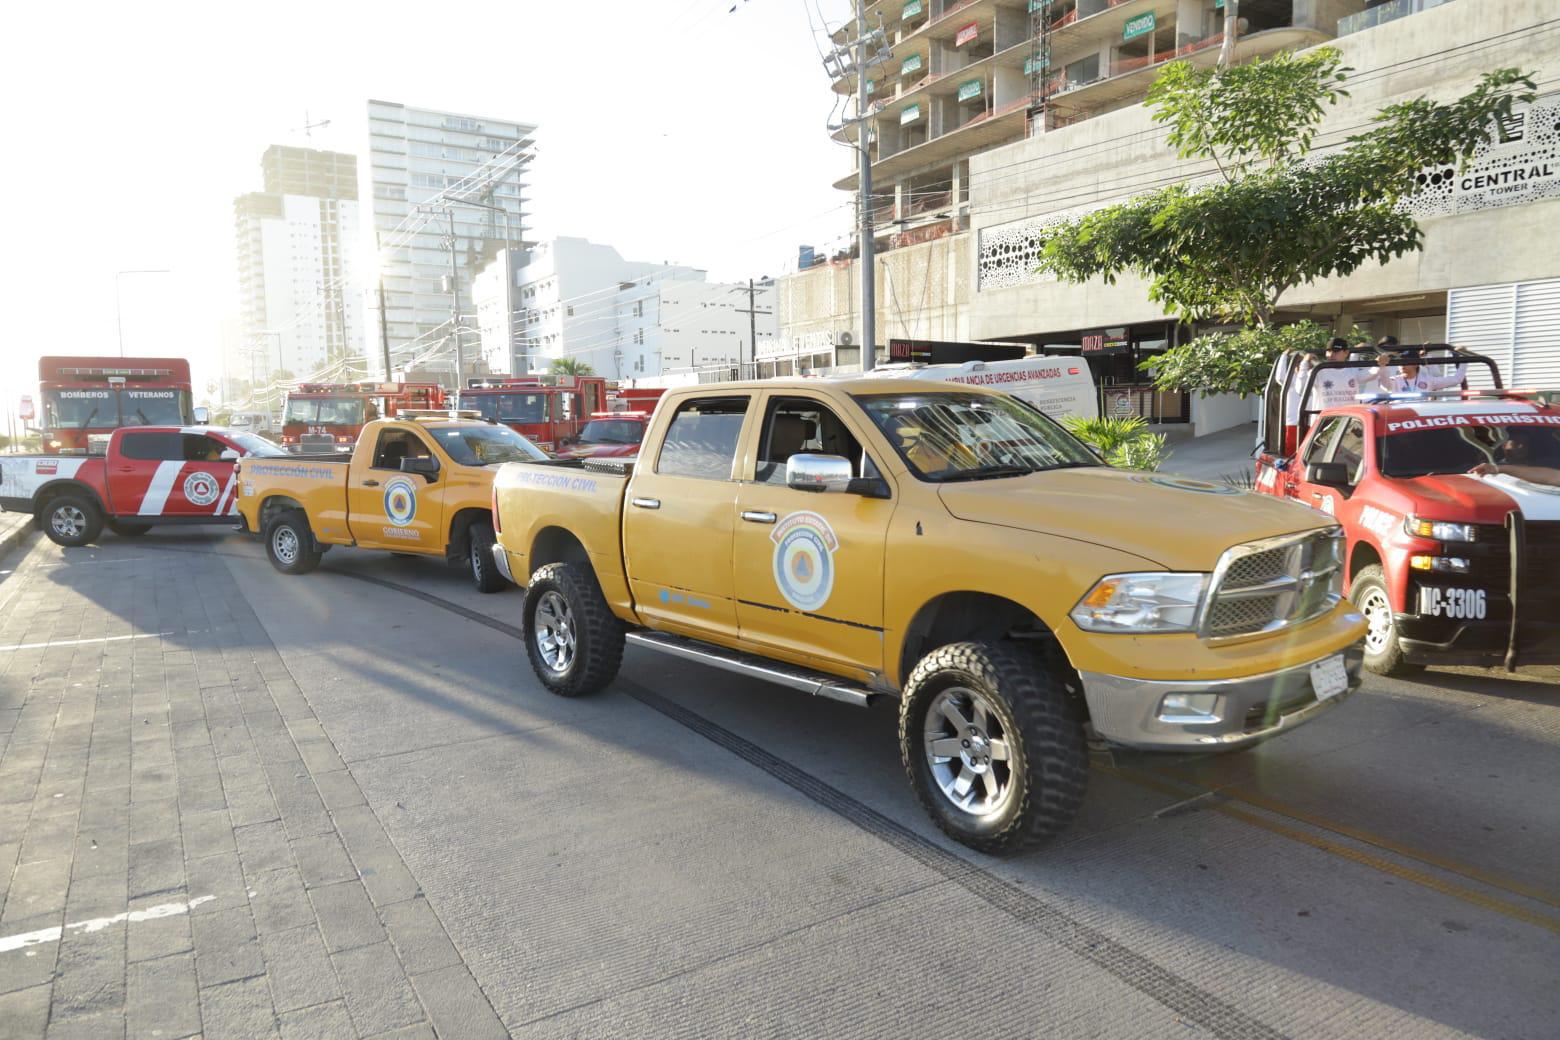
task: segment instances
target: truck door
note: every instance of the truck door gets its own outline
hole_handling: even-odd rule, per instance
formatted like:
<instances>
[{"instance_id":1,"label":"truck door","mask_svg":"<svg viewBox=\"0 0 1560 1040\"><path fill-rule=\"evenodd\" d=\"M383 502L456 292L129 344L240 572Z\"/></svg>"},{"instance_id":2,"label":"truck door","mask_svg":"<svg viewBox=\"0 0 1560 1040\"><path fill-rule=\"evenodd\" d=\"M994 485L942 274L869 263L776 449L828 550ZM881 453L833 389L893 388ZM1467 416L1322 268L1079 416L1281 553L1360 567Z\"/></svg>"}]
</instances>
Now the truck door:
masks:
<instances>
[{"instance_id":1,"label":"truck door","mask_svg":"<svg viewBox=\"0 0 1560 1040\"><path fill-rule=\"evenodd\" d=\"M735 583L738 621L742 637L804 660L817 657L834 664L880 672L883 666L883 549L895 500L848 493L802 491L786 485L787 460L802 453L844 456L857 476L878 476L877 466L863 450L861 437L823 399L803 394L766 394L752 472L739 488L735 544Z\"/></svg>"},{"instance_id":2,"label":"truck door","mask_svg":"<svg viewBox=\"0 0 1560 1040\"><path fill-rule=\"evenodd\" d=\"M147 430L121 433L117 450L112 450L105 460L110 514L114 515L155 517L189 512L187 499L182 486L186 460L182 434L177 431ZM223 484L216 482L216 493L209 501L214 504ZM198 499L206 486L196 478Z\"/></svg>"},{"instance_id":3,"label":"truck door","mask_svg":"<svg viewBox=\"0 0 1560 1040\"><path fill-rule=\"evenodd\" d=\"M1299 462L1286 487L1287 497L1332 516L1337 516L1337 503L1342 494L1338 489L1323 485L1314 484L1307 480L1307 468L1314 463L1333 461L1335 445L1350 421L1344 416L1330 416L1318 423L1298 454Z\"/></svg>"},{"instance_id":4,"label":"truck door","mask_svg":"<svg viewBox=\"0 0 1560 1040\"><path fill-rule=\"evenodd\" d=\"M737 636L738 630L733 582L733 539L738 485L734 476L738 446L753 397L752 393L731 393L680 401L650 459L643 455L631 479L624 508L623 535L625 565L638 611L648 621L693 635Z\"/></svg>"},{"instance_id":5,"label":"truck door","mask_svg":"<svg viewBox=\"0 0 1560 1040\"><path fill-rule=\"evenodd\" d=\"M449 467L442 466L432 476L401 471L401 460L415 458L439 460L440 456L417 430L399 426L381 428L370 451L362 444L354 454L347 477L348 525L357 544L366 547L435 554L444 552L443 523L443 490Z\"/></svg>"}]
</instances>

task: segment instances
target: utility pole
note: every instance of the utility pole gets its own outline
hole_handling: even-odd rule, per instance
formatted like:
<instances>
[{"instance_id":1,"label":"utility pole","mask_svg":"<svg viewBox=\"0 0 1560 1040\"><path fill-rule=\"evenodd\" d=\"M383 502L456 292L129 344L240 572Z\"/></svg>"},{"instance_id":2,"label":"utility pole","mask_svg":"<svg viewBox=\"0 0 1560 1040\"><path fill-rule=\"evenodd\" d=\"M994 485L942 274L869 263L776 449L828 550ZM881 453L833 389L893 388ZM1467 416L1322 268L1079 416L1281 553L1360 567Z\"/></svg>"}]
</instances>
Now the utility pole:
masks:
<instances>
[{"instance_id":1,"label":"utility pole","mask_svg":"<svg viewBox=\"0 0 1560 1040\"><path fill-rule=\"evenodd\" d=\"M858 145L859 151L858 211L860 243L859 249L862 281L862 301L863 341L860 347L863 372L872 371L875 365L875 263L871 198L871 150L868 99L868 43L865 14L866 0L856 0L855 9L857 35L856 48Z\"/></svg>"},{"instance_id":2,"label":"utility pole","mask_svg":"<svg viewBox=\"0 0 1560 1040\"><path fill-rule=\"evenodd\" d=\"M1217 60L1217 66L1222 69L1228 67L1232 61L1238 32L1239 10L1239 0L1225 0L1225 12L1223 34L1219 56Z\"/></svg>"},{"instance_id":3,"label":"utility pole","mask_svg":"<svg viewBox=\"0 0 1560 1040\"><path fill-rule=\"evenodd\" d=\"M381 271L378 282L378 293L382 356L384 368L384 379L387 383L392 380L391 357L388 333L386 310L386 300L383 274Z\"/></svg>"},{"instance_id":4,"label":"utility pole","mask_svg":"<svg viewBox=\"0 0 1560 1040\"><path fill-rule=\"evenodd\" d=\"M749 307L745 310L738 308L734 309L736 313L746 313L750 319L750 348L747 362L756 372L756 317L758 313L773 314L773 310L758 311L756 307L756 287L754 279L749 278L745 291L740 286L732 292L746 292L748 296ZM744 363L739 351L739 378L753 378L753 376L741 374L741 370Z\"/></svg>"},{"instance_id":5,"label":"utility pole","mask_svg":"<svg viewBox=\"0 0 1560 1040\"><path fill-rule=\"evenodd\" d=\"M465 383L462 344L459 327L459 308L457 255L456 250L457 240L452 206L445 205L448 222L448 230L447 239L450 256L451 330L454 344L456 388L457 393L463 388Z\"/></svg>"}]
</instances>

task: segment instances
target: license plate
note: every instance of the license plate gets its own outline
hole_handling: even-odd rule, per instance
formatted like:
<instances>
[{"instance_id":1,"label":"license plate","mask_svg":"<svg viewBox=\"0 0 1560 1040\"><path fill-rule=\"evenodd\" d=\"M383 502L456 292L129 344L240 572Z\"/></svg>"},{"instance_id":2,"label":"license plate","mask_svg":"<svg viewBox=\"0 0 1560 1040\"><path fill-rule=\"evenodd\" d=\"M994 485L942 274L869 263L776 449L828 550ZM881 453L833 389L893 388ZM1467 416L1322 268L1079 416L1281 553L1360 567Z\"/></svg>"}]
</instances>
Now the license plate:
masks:
<instances>
[{"instance_id":1,"label":"license plate","mask_svg":"<svg viewBox=\"0 0 1560 1040\"><path fill-rule=\"evenodd\" d=\"M1343 656L1336 655L1310 665L1311 682L1318 700L1326 700L1345 692L1348 687L1348 677Z\"/></svg>"},{"instance_id":2,"label":"license plate","mask_svg":"<svg viewBox=\"0 0 1560 1040\"><path fill-rule=\"evenodd\" d=\"M1486 618L1488 610L1486 589L1476 589L1440 587L1421 587L1419 591L1419 613L1423 615L1458 619L1479 620Z\"/></svg>"}]
</instances>

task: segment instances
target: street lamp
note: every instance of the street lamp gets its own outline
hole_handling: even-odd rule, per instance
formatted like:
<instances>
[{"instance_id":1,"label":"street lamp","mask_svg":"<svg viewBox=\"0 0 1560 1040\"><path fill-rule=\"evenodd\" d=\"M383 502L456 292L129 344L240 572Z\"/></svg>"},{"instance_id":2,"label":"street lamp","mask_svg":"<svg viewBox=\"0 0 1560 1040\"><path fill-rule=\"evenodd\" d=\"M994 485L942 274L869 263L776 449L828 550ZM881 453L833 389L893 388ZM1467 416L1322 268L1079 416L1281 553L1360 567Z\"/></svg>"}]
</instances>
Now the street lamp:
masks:
<instances>
[{"instance_id":1,"label":"street lamp","mask_svg":"<svg viewBox=\"0 0 1560 1040\"><path fill-rule=\"evenodd\" d=\"M166 274L172 272L167 269L134 269L116 271L115 278L116 308L116 324L120 357L124 356L122 325L122 310L120 284L122 276L130 274Z\"/></svg>"}]
</instances>

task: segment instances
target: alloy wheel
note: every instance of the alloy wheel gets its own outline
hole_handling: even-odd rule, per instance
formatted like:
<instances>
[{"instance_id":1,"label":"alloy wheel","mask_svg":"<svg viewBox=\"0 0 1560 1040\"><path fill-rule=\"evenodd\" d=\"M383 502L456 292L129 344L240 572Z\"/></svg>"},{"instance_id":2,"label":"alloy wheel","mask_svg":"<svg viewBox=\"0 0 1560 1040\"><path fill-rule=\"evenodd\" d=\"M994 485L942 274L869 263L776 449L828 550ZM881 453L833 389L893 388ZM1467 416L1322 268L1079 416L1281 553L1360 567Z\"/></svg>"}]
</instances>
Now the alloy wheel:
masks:
<instances>
[{"instance_id":1,"label":"alloy wheel","mask_svg":"<svg viewBox=\"0 0 1560 1040\"><path fill-rule=\"evenodd\" d=\"M961 686L952 686L938 693L929 706L924 721L924 747L933 780L950 803L963 812L983 817L1003 810L1014 788L1010 738L991 702L983 693Z\"/></svg>"},{"instance_id":2,"label":"alloy wheel","mask_svg":"<svg viewBox=\"0 0 1560 1040\"><path fill-rule=\"evenodd\" d=\"M73 505L66 505L55 510L52 514L50 520L53 531L64 538L77 538L83 533L86 527L86 517L81 509Z\"/></svg>"},{"instance_id":3,"label":"alloy wheel","mask_svg":"<svg viewBox=\"0 0 1560 1040\"><path fill-rule=\"evenodd\" d=\"M542 594L533 618L533 637L538 652L549 669L556 673L566 672L574 660L577 648L577 641L572 613L565 598L556 591L548 590Z\"/></svg>"}]
</instances>

